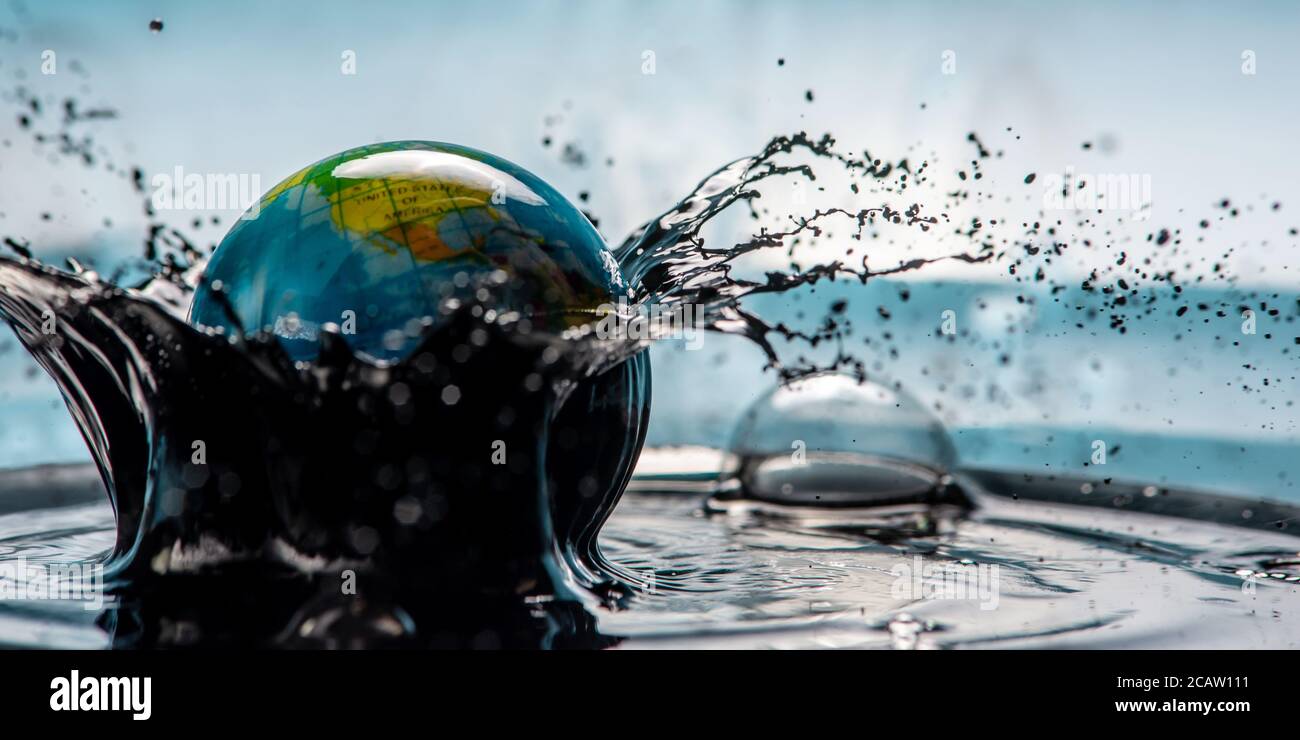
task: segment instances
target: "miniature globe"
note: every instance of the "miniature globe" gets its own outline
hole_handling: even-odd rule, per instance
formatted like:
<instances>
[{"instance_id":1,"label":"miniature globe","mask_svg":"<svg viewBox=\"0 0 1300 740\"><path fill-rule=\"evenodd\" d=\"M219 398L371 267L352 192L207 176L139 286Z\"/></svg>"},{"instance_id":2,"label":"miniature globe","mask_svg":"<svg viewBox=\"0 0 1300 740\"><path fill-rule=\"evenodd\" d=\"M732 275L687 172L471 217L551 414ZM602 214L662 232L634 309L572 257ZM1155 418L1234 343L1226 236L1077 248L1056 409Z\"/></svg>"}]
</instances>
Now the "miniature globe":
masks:
<instances>
[{"instance_id":1,"label":"miniature globe","mask_svg":"<svg viewBox=\"0 0 1300 740\"><path fill-rule=\"evenodd\" d=\"M316 358L321 328L337 330L356 351L378 360L400 360L416 346L425 317L436 317L449 299L473 297L486 284L495 298L539 328L557 331L590 320L597 307L624 291L620 270L592 225L569 201L536 176L498 157L465 147L428 141L400 141L353 148L308 166L272 188L237 222L213 253L191 307L190 323L223 331L272 332L296 361ZM240 326L234 326L216 291L221 291Z\"/></svg>"}]
</instances>

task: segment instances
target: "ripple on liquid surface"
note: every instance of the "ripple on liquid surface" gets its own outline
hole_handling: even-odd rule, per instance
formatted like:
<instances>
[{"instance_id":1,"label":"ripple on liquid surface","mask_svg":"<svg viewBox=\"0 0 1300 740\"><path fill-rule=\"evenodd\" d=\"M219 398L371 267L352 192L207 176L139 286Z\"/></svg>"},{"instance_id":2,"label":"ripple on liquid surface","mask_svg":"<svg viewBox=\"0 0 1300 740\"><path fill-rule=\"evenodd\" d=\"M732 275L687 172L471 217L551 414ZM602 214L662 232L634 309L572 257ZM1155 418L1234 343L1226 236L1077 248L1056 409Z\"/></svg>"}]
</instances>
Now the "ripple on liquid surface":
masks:
<instances>
[{"instance_id":1,"label":"ripple on liquid surface","mask_svg":"<svg viewBox=\"0 0 1300 740\"><path fill-rule=\"evenodd\" d=\"M1127 511L1039 502L986 494L972 481L964 480L979 508L930 534L885 537L848 515L776 518L750 512L704 515L702 492L652 492L653 480L626 495L601 535L606 555L643 584L624 610L598 612L601 632L625 637L624 648L727 647L932 649L974 647L1023 648L1296 648L1300 631L1300 540L1286 534ZM106 503L70 501L70 505L40 509L0 509L0 565L91 561L112 547L114 520ZM0 600L0 644L13 647L90 648L109 646L99 614L71 601ZM997 568L996 608L982 608L988 598L917 598L899 591L900 568L916 569L917 564L947 569Z\"/></svg>"},{"instance_id":2,"label":"ripple on liquid surface","mask_svg":"<svg viewBox=\"0 0 1300 740\"><path fill-rule=\"evenodd\" d=\"M975 483L963 480L980 507L933 535L883 539L841 517L773 519L751 512L701 517L699 495L629 493L603 532L605 553L624 568L655 572L654 588L642 590L628 611L602 615L602 630L630 636L626 647L1095 648L1296 648L1299 568L1295 564L1300 541L1288 535L1141 513L1018 500L981 493ZM917 598L899 585L900 573L917 572L918 565L947 571L997 566L995 606L986 598Z\"/></svg>"}]
</instances>

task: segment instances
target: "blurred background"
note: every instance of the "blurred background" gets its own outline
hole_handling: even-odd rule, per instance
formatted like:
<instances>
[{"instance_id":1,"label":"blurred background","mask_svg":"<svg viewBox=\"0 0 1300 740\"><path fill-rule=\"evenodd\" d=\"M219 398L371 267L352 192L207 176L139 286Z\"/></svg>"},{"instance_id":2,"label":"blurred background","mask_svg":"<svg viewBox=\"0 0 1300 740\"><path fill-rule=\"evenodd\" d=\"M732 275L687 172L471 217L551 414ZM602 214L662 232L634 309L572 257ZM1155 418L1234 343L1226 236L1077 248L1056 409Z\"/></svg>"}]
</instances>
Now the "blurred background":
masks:
<instances>
[{"instance_id":1,"label":"blurred background","mask_svg":"<svg viewBox=\"0 0 1300 740\"><path fill-rule=\"evenodd\" d=\"M1038 471L1084 471L1098 439L1107 447L1106 475L1295 500L1300 467L1295 406L1300 304L1300 186L1296 185L1300 6L1282 2L941 3L867 2L311 2L58 2L6 3L0 13L0 86L7 110L0 117L0 230L53 265L72 255L107 275L139 258L148 222L130 173L229 173L256 177L263 191L310 162L359 144L407 138L443 140L488 150L539 174L588 211L611 243L672 205L717 166L758 151L776 134L832 132L844 150L927 163L940 195L972 184L956 177L976 155L972 131L990 152L969 213L1030 222L1040 217L1045 186L1025 183L1028 173L1125 173L1147 178L1149 199L1121 212L1100 213L1081 237L1091 241L1052 265L1054 284L1015 280L1005 260L978 265L947 263L903 276L755 300L753 310L772 319L815 322L834 299L847 298L854 345L872 377L910 391L947 424L965 464ZM653 347L654 403L649 444L722 447L744 406L776 382L757 349L742 339L710 335L698 350L673 342ZM0 468L90 459L56 389L5 329L0 336ZM1134 262L1156 253L1162 228L1182 245L1175 265L1185 290L1118 334L1103 315L1081 318L1074 287L1123 252ZM871 244L873 267L929 249L945 252L944 233L899 232ZM204 248L219 241L239 210L162 212ZM94 155L91 165L36 137L61 130ZM741 238L750 226L735 218L718 225L717 239ZM66 98L82 111L114 111L114 116L67 121ZM1257 333L1242 334L1241 305L1258 311ZM957 317L956 338L938 332L946 309Z\"/></svg>"}]
</instances>

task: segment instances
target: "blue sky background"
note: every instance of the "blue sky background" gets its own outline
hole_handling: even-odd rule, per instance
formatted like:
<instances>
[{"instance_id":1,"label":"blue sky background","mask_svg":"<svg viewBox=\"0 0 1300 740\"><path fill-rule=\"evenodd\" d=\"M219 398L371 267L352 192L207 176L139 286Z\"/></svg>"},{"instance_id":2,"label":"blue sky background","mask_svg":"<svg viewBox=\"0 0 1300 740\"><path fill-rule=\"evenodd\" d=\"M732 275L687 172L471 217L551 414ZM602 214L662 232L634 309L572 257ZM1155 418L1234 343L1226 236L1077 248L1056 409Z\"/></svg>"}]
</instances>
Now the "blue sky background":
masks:
<instances>
[{"instance_id":1,"label":"blue sky background","mask_svg":"<svg viewBox=\"0 0 1300 740\"><path fill-rule=\"evenodd\" d=\"M1300 7L1290 3L967 3L714 2L221 2L44 2L0 8L0 91L20 84L57 102L69 94L119 110L119 120L94 127L98 143L115 161L157 171L257 173L264 189L309 162L360 143L407 138L446 140L490 151L534 171L570 197L587 190L602 232L613 239L672 204L715 166L758 150L774 133L832 131L845 147L901 156L916 144L949 172L969 156L968 130L1008 155L988 168L989 188L1019 186L1025 172L1061 170L1149 173L1154 197L1151 220L1139 228L1194 225L1224 196L1258 210L1212 236L1202 248L1212 257L1232 245L1241 287L1265 287L1294 308L1300 251L1286 229L1300 224L1300 187L1296 186ZM1073 330L1069 317L1046 310L1025 316L1003 267L944 267L915 278L932 283L903 306L890 282L843 290L860 325L870 324L879 304L891 306L899 360L880 357L879 376L900 382L946 419L967 462L1071 470L1087 460L1091 438L1122 446L1106 472L1296 498L1295 353L1282 353L1298 328L1279 325L1273 339L1232 347L1219 340L1236 320L1175 344L1164 318L1126 336ZM17 127L14 102L0 118L0 234L26 237L39 256L88 255L104 266L139 253L144 223L138 198L112 174L46 158ZM772 382L755 350L738 340L712 337L699 353L658 346L652 442L720 444L743 406ZM31 366L6 330L0 360L0 467L88 457L52 383ZM972 342L948 347L931 336L944 307L971 317ZM568 166L558 151L572 140L588 155L587 167ZM1011 365L1002 365L1007 325L1019 322ZM41 53L56 51L59 73L40 75ZM1261 394L1240 391L1263 376L1280 380ZM344 51L355 51L357 75L339 73ZM784 299L764 305L767 314L782 315L796 305ZM956 75L940 73L945 50L956 52ZM1254 52L1256 75L1241 73L1244 50ZM204 244L220 239L224 226L198 232ZM655 54L655 75L642 74L646 50ZM1103 140L1114 145L1082 152L1080 142ZM154 16L166 23L159 35L146 28ZM1061 268L1088 273L1086 260Z\"/></svg>"}]
</instances>

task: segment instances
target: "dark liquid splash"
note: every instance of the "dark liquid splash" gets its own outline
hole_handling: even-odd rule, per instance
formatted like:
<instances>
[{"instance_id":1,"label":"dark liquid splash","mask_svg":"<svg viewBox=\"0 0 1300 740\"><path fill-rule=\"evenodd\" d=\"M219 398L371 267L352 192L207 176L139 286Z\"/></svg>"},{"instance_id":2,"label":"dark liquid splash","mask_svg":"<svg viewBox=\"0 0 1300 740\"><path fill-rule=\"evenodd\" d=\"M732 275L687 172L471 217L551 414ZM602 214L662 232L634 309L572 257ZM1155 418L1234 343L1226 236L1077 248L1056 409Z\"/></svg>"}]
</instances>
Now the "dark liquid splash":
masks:
<instances>
[{"instance_id":1,"label":"dark liquid splash","mask_svg":"<svg viewBox=\"0 0 1300 740\"><path fill-rule=\"evenodd\" d=\"M325 333L318 362L295 365L271 335L225 337L197 330L182 319L205 258L180 231L156 222L149 227L145 256L156 277L135 289L122 289L91 274L60 272L38 263L26 241L8 240L19 259L0 258L0 309L24 345L57 382L106 484L117 521L116 543L106 562L120 606L105 621L119 646L232 642L316 646L424 645L603 646L613 639L596 633L592 607L619 605L638 579L607 561L597 546L597 535L624 488L645 433L650 397L636 378L646 371L645 347L662 334L636 339L599 337L593 330L555 337L483 319L485 305L455 306L407 359L387 366L353 355L343 337ZM703 228L740 203L758 218L761 183L787 178L816 179L810 160L867 183L897 182L915 174L908 164L842 154L829 137L777 136L756 155L719 168L674 208L638 229L615 252L637 308L693 306L705 330L743 336L757 344L785 381L830 369L865 376L864 362L844 345L844 321L833 304L820 327L809 332L767 321L741 304L749 297L920 269L940 258L972 263L1006 259L1015 279L1048 279L1044 268L1067 247L1054 228L1026 224L1024 234L994 238L982 219L955 226L945 211L932 216L922 205L819 208L788 216L788 224L722 247L706 246ZM767 250L782 250L844 225L859 242L867 231L895 227L922 234L950 228L970 247L939 258L914 258L876 268L863 258L766 273L760 281L735 275L744 257ZM1119 300L1137 290L1110 268L1087 281L1114 329L1151 308ZM830 362L784 361L776 341L838 347ZM51 138L67 156L92 157L89 141L65 135ZM1179 292L1172 273L1144 267L1142 278ZM499 441L508 452L506 465L492 465L490 452ZM139 170L131 180L143 192Z\"/></svg>"},{"instance_id":2,"label":"dark liquid splash","mask_svg":"<svg viewBox=\"0 0 1300 740\"><path fill-rule=\"evenodd\" d=\"M273 336L235 341L197 331L145 296L24 262L0 261L0 304L30 351L58 382L106 483L117 521L117 542L107 562L108 578L127 593L170 593L172 579L241 581L220 576L257 562L257 573L274 580L316 580L340 593L344 579L355 576L361 594L377 589L444 604L523 603L578 602L577 589L599 589L604 582L594 550L595 529L612 501L547 496L550 486L576 488L585 476L608 482L624 469L622 437L642 433L646 401L630 389L630 364L585 383L549 337L522 335L459 310L405 362L384 368L353 356L341 337L326 334L321 359L310 367L294 366ZM551 432L583 444L583 455L547 462ZM488 454L496 443L509 452L506 465L493 465ZM48 316L56 316L57 332L39 331ZM451 355L462 346L474 347L467 357ZM567 385L563 398L551 389Z\"/></svg>"},{"instance_id":3,"label":"dark liquid splash","mask_svg":"<svg viewBox=\"0 0 1300 740\"><path fill-rule=\"evenodd\" d=\"M485 632L507 646L601 645L589 607L620 604L639 581L604 559L595 541L621 493L645 434L649 391L636 381L654 332L640 339L602 337L590 328L558 337L486 320L488 305L454 305L408 358L389 366L353 355L343 337L325 333L317 362L295 365L272 335L226 336L195 330L180 317L202 272L203 258L178 231L152 227L150 247L169 246L152 280L131 291L94 277L55 271L28 257L0 260L0 307L23 343L58 383L107 486L117 519L117 541L107 565L123 606L110 620L121 645L173 643L157 626L185 614L203 639L295 644L470 644ZM706 330L739 335L757 343L783 380L844 368L861 377L865 363L841 346L829 363L784 363L772 338L814 346L843 339L833 305L820 329L808 333L768 322L742 305L744 299L846 278L864 283L874 276L921 269L937 258L907 260L882 269L836 261L749 280L732 274L740 259L763 250L784 250L834 224L848 224L856 240L869 228L894 227L925 233L949 221L947 214L928 215L921 205L818 209L788 216L790 225L720 248L706 247L701 230L722 213L742 202L757 217L758 185L773 178L816 178L810 159L858 178L888 178L893 166L839 154L831 139L798 135L773 139L759 154L721 167L669 212L647 223L615 250L636 308L691 305ZM234 589L240 594L277 593L287 597L255 619L237 619L212 596ZM964 234L971 250L939 258L974 263L1005 256L975 227ZM509 464L493 465L489 451L502 442ZM343 590L355 578L355 596Z\"/></svg>"},{"instance_id":4,"label":"dark liquid splash","mask_svg":"<svg viewBox=\"0 0 1300 740\"><path fill-rule=\"evenodd\" d=\"M645 432L649 389L640 383L647 339L549 335L484 317L507 315L482 304L450 305L407 359L390 365L354 355L341 335L325 333L318 361L294 364L274 336L209 333L190 326L180 316L202 272L203 258L176 232L180 252L169 252L153 279L135 289L121 289L89 273L64 273L29 258L0 259L0 307L24 345L58 383L107 486L117 523L116 544L107 561L108 576L127 606L146 593L141 610L244 581L249 573L298 593L318 592L328 612L331 592L355 577L360 593L380 593L400 613L338 601L346 635L366 631L360 623L383 623L396 641L426 639L429 633L464 635L469 623L495 625L494 635L531 635L579 634L583 604L617 603L635 580L603 560L595 540L624 487ZM641 287L636 304L695 304L708 329L735 333L737 316L747 320L745 333L778 360L765 335L775 329L740 309L740 298L753 293L787 290L844 272L869 276L837 264L756 284L729 277L730 260L770 247L832 215L851 216L861 225L874 218L901 219L887 208L815 214L789 234L764 234L722 253L698 249L700 227L730 206L755 197L754 183L780 174L813 175L808 165L777 166L772 160L801 146L817 157L838 160L827 140L816 144L801 136L774 140L760 155L726 166L620 250L624 268ZM505 449L507 463L495 465L488 452ZM908 225L932 223L912 209ZM206 613L201 606L182 604L185 613Z\"/></svg>"},{"instance_id":5,"label":"dark liquid splash","mask_svg":"<svg viewBox=\"0 0 1300 740\"><path fill-rule=\"evenodd\" d=\"M832 317L815 334L768 322L741 306L742 299L751 296L792 291L824 280L851 279L863 283L873 277L912 271L948 258L974 264L992 258L990 249L976 245L969 251L936 258L915 258L881 270L869 269L866 254L857 266L837 260L791 272L769 271L762 282L736 277L732 271L740 259L763 250L786 250L802 236L819 237L830 220L839 219L853 225L852 239L861 240L865 229L878 225L899 225L927 231L942 219L924 214L922 205L914 203L900 212L885 204L850 210L836 206L788 216L793 225L781 231L762 230L744 241L722 248L707 247L700 233L710 220L737 203L746 203L755 219L760 216L752 203L762 195L757 186L769 178L789 176L816 180L814 168L806 162L782 163L783 155L802 153L815 160L828 160L857 178L880 179L888 177L894 166L876 160L855 158L836 151L830 135L814 139L803 133L776 137L756 156L740 159L714 172L673 209L641 227L615 251L638 301L669 307L690 304L708 330L743 336L758 345L784 382L828 370L849 369L859 378L865 378L864 363L855 355L840 351L829 364L785 364L770 339L772 335L814 346L839 336Z\"/></svg>"}]
</instances>

